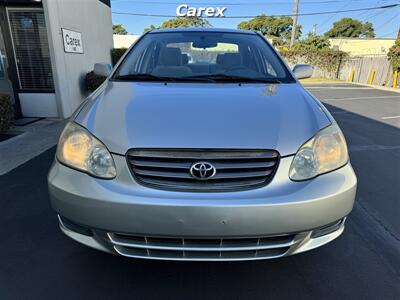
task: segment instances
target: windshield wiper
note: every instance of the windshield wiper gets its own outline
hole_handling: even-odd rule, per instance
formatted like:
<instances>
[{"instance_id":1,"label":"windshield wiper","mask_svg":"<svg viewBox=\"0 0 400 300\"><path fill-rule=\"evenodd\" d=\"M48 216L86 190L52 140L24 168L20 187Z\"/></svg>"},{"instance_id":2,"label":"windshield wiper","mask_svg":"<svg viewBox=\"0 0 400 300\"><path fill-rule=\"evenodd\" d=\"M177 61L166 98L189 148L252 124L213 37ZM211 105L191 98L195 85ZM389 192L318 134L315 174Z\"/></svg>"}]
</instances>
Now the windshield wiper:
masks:
<instances>
[{"instance_id":1,"label":"windshield wiper","mask_svg":"<svg viewBox=\"0 0 400 300\"><path fill-rule=\"evenodd\" d=\"M135 74L119 75L113 78L119 80L146 81L175 81L175 79L173 78L167 77L163 77L154 75L147 73L137 73L139 74Z\"/></svg>"},{"instance_id":2,"label":"windshield wiper","mask_svg":"<svg viewBox=\"0 0 400 300\"><path fill-rule=\"evenodd\" d=\"M151 81L172 82L185 81L185 82L192 81L190 82L197 81L214 81L211 79L209 79L205 77L203 78L200 77L198 78L194 76L184 77L172 77L158 76L148 73L137 73L139 74L134 74L120 75L113 78L119 80L140 81Z\"/></svg>"},{"instance_id":3,"label":"windshield wiper","mask_svg":"<svg viewBox=\"0 0 400 300\"><path fill-rule=\"evenodd\" d=\"M234 75L230 75L221 73L222 74L211 74L197 75L186 77L183 78L192 79L196 79L196 78L200 79L204 78L205 79L209 79L213 81L237 82L248 82L269 83L280 83L282 82L277 79L273 78L256 78L246 77Z\"/></svg>"}]
</instances>

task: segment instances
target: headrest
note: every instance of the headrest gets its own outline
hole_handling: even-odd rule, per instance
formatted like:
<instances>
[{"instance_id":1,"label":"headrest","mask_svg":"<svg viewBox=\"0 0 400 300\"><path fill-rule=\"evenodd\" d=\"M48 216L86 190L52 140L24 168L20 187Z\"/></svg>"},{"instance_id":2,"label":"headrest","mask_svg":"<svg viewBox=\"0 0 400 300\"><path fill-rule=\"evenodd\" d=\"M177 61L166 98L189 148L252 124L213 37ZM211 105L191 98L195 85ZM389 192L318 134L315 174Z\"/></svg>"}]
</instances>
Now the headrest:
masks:
<instances>
[{"instance_id":1,"label":"headrest","mask_svg":"<svg viewBox=\"0 0 400 300\"><path fill-rule=\"evenodd\" d=\"M182 64L184 65L188 64L189 60L189 58L187 54L182 54Z\"/></svg>"},{"instance_id":2,"label":"headrest","mask_svg":"<svg viewBox=\"0 0 400 300\"><path fill-rule=\"evenodd\" d=\"M159 62L161 65L174 66L180 66L182 63L182 59L181 50L178 48L166 47L161 49L159 56Z\"/></svg>"},{"instance_id":3,"label":"headrest","mask_svg":"<svg viewBox=\"0 0 400 300\"><path fill-rule=\"evenodd\" d=\"M230 67L240 65L242 64L242 58L240 54L238 53L225 53L223 57L222 62L225 68L226 67Z\"/></svg>"},{"instance_id":4,"label":"headrest","mask_svg":"<svg viewBox=\"0 0 400 300\"><path fill-rule=\"evenodd\" d=\"M216 59L216 63L218 64L222 64L223 62L223 60L224 54L218 54Z\"/></svg>"}]
</instances>

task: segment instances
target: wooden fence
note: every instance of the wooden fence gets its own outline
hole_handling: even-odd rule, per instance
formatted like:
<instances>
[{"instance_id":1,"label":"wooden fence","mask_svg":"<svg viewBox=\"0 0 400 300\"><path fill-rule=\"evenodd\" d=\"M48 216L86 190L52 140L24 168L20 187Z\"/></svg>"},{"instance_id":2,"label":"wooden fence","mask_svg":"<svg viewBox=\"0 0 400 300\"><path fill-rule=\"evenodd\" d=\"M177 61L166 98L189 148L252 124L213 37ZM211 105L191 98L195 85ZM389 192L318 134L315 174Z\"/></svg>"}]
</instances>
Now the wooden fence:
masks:
<instances>
[{"instance_id":1,"label":"wooden fence","mask_svg":"<svg viewBox=\"0 0 400 300\"><path fill-rule=\"evenodd\" d=\"M393 87L393 71L389 59L385 56L369 56L367 57L347 57L340 63L337 70L331 71L326 70L318 66L314 66L314 71L312 77L319 78L338 79L362 83L369 83L381 86ZM303 59L298 58L295 63L304 63ZM400 73L397 79L397 86L400 86Z\"/></svg>"},{"instance_id":2,"label":"wooden fence","mask_svg":"<svg viewBox=\"0 0 400 300\"><path fill-rule=\"evenodd\" d=\"M381 86L393 87L393 71L389 59L385 56L377 56L375 57L351 57L342 62L337 73L337 78L343 80L347 80L351 79L351 73L354 72L353 79L352 81L362 83L368 83Z\"/></svg>"}]
</instances>

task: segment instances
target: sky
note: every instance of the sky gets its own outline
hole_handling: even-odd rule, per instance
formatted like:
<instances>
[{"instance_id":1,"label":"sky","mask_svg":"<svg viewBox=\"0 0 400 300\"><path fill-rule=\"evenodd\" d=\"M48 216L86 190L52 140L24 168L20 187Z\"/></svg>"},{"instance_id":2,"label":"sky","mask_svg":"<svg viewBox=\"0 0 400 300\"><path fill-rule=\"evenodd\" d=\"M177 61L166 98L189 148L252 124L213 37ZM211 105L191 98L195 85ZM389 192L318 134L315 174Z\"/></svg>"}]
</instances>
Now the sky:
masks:
<instances>
[{"instance_id":1,"label":"sky","mask_svg":"<svg viewBox=\"0 0 400 300\"><path fill-rule=\"evenodd\" d=\"M122 24L130 34L142 34L145 27L152 24L158 26L164 21L171 18L165 17L155 17L143 16L121 15L114 13L116 12L150 14L176 15L176 8L181 4L187 4L191 7L226 7L225 16L253 16L261 14L272 15L293 13L293 0L194 0L190 1L168 0L111 0L112 16L114 24ZM299 16L298 23L302 25L303 37L316 26L317 34L322 34L331 28L332 23L344 17L349 17L373 23L377 37L396 37L400 24L400 6L396 6L398 7L375 10L348 12L323 15L303 16ZM306 13L356 9L400 3L398 0L299 0L299 14ZM214 27L223 28L236 28L237 24L248 19L210 18L209 21Z\"/></svg>"}]
</instances>

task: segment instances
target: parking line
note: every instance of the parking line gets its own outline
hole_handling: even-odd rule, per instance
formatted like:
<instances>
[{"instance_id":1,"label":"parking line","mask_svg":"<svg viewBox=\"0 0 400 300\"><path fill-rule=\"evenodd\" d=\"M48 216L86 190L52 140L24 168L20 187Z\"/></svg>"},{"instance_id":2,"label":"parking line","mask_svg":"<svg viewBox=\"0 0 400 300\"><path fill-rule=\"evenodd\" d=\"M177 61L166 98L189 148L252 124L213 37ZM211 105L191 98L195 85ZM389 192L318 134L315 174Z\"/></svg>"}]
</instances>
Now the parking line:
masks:
<instances>
[{"instance_id":1,"label":"parking line","mask_svg":"<svg viewBox=\"0 0 400 300\"><path fill-rule=\"evenodd\" d=\"M324 89L347 90L353 90L351 89L358 90L373 90L376 88L360 87L328 87L310 86L305 85L303 86L307 89Z\"/></svg>"},{"instance_id":2,"label":"parking line","mask_svg":"<svg viewBox=\"0 0 400 300\"><path fill-rule=\"evenodd\" d=\"M372 99L372 100L376 99L380 99L393 98L391 99L397 98L395 99L399 98L400 100L400 96L377 96L373 97L361 97L343 98L334 98L322 99L322 101L337 101L354 100L368 100Z\"/></svg>"},{"instance_id":3,"label":"parking line","mask_svg":"<svg viewBox=\"0 0 400 300\"><path fill-rule=\"evenodd\" d=\"M380 119L391 119L400 118L400 115L396 115L398 116L391 116L383 117Z\"/></svg>"}]
</instances>

